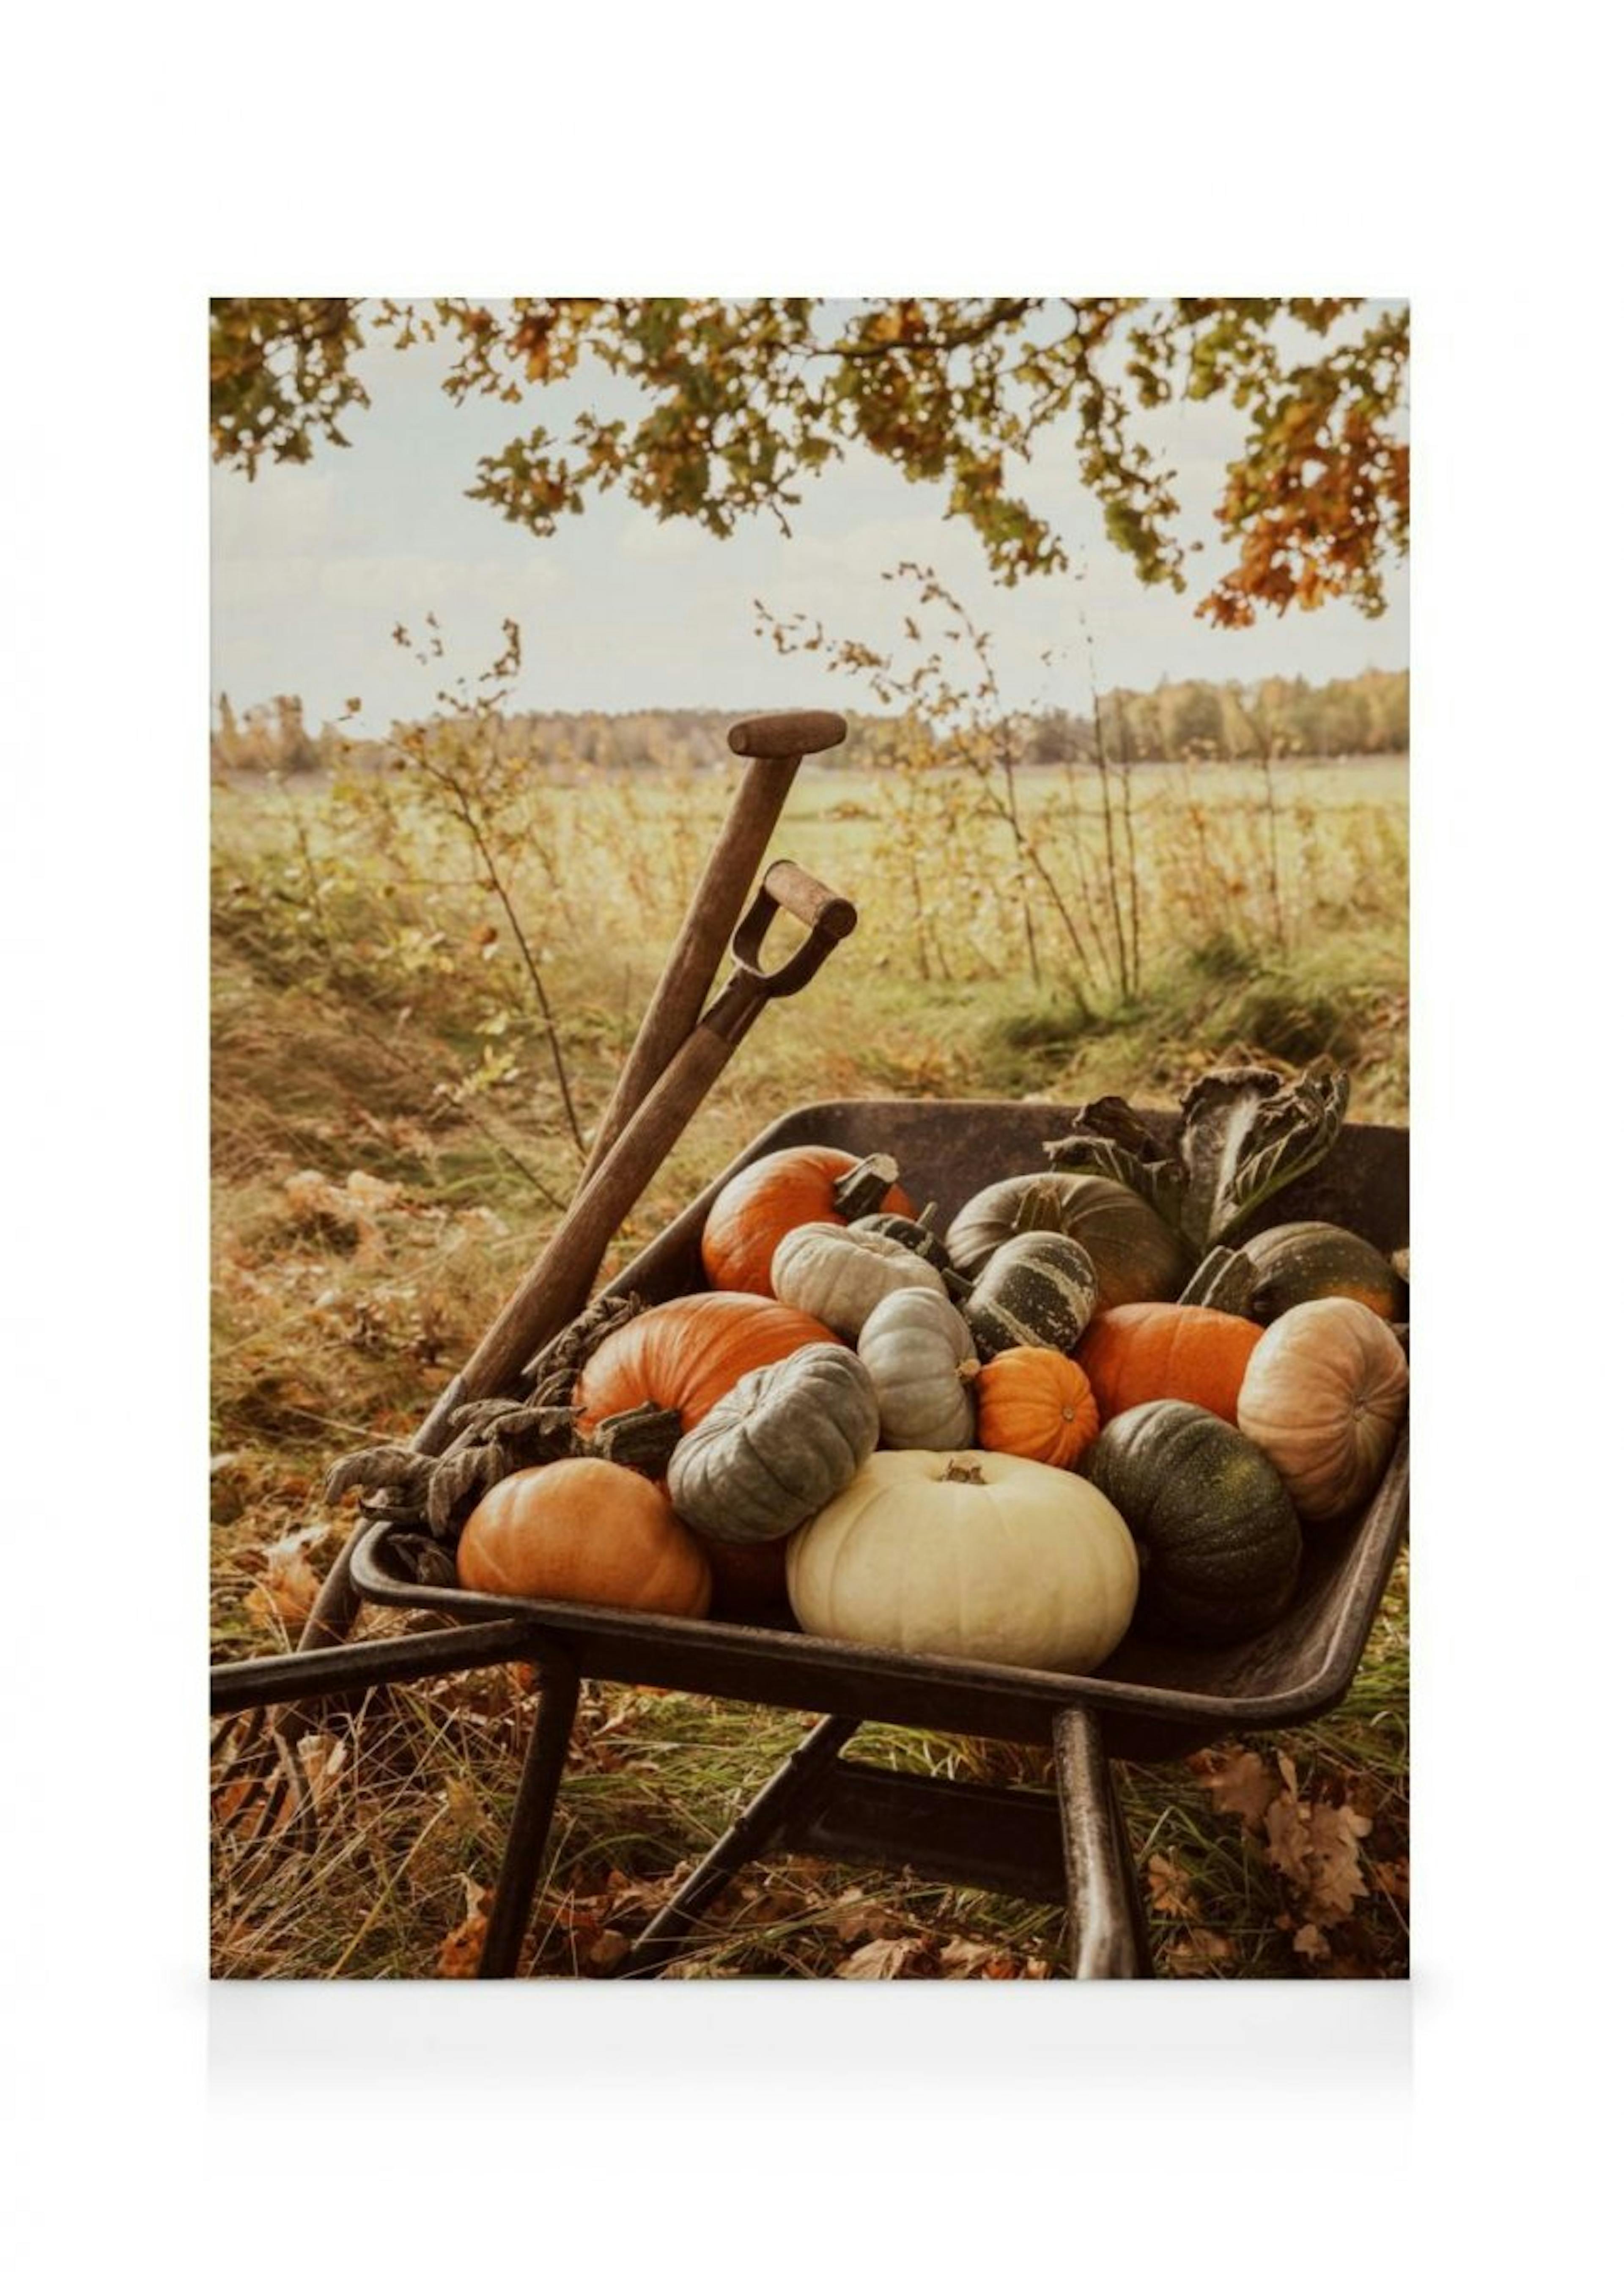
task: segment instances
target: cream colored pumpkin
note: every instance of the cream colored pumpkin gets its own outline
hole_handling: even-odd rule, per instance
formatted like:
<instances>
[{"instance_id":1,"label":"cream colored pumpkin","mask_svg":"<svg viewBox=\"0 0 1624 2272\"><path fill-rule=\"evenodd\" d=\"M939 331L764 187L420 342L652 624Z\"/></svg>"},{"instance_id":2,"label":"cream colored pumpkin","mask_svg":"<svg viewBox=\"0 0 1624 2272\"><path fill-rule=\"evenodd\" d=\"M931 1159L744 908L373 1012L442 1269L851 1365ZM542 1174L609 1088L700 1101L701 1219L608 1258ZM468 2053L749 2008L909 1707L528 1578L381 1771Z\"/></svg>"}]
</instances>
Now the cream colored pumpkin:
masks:
<instances>
[{"instance_id":1,"label":"cream colored pumpkin","mask_svg":"<svg viewBox=\"0 0 1624 2272\"><path fill-rule=\"evenodd\" d=\"M980 1369L969 1327L947 1296L920 1284L887 1294L871 1313L859 1337L857 1354L869 1373L878 1398L882 1443L892 1448L952 1450L965 1448L974 1441L977 1409L968 1384Z\"/></svg>"},{"instance_id":2,"label":"cream colored pumpkin","mask_svg":"<svg viewBox=\"0 0 1624 2272\"><path fill-rule=\"evenodd\" d=\"M1270 1459L1304 1520L1330 1520L1353 1512L1369 1498L1389 1460L1407 1406L1408 1367L1404 1351L1389 1327L1362 1303L1343 1296L1300 1303L1270 1325L1248 1361L1236 1409L1239 1428Z\"/></svg>"},{"instance_id":3,"label":"cream colored pumpkin","mask_svg":"<svg viewBox=\"0 0 1624 2272\"><path fill-rule=\"evenodd\" d=\"M907 1652L1080 1673L1102 1663L1127 1632L1136 1599L1140 1573L1136 1550L1123 1520L1101 1493L1080 1476L1011 1455L911 1450L877 1452L860 1469L852 1484L792 1538L786 1561L791 1603L802 1629L817 1636Z\"/></svg>"},{"instance_id":4,"label":"cream colored pumpkin","mask_svg":"<svg viewBox=\"0 0 1624 2272\"><path fill-rule=\"evenodd\" d=\"M945 1296L946 1289L939 1272L926 1259L883 1235L841 1224L807 1223L788 1230L774 1250L771 1279L776 1298L816 1319L854 1342L875 1308L889 1294L906 1286L926 1286Z\"/></svg>"}]
</instances>

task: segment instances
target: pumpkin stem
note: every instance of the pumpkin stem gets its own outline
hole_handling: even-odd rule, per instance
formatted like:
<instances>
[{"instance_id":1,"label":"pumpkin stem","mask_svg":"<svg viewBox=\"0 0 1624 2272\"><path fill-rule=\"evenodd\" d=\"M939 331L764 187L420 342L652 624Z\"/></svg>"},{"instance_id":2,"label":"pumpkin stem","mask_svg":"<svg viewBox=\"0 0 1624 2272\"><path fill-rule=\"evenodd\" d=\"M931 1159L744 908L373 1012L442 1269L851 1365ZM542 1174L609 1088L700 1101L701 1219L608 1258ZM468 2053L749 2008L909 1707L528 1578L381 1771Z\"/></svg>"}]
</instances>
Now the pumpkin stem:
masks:
<instances>
[{"instance_id":1,"label":"pumpkin stem","mask_svg":"<svg viewBox=\"0 0 1624 2272\"><path fill-rule=\"evenodd\" d=\"M680 1413L651 1401L602 1419L585 1438L583 1447L585 1453L632 1469L656 1480L662 1476L682 1431Z\"/></svg>"},{"instance_id":2,"label":"pumpkin stem","mask_svg":"<svg viewBox=\"0 0 1624 2272\"><path fill-rule=\"evenodd\" d=\"M837 1211L849 1224L867 1214L882 1211L885 1200L897 1183L899 1172L898 1164L893 1156L878 1152L859 1162L832 1184L832 1201Z\"/></svg>"},{"instance_id":3,"label":"pumpkin stem","mask_svg":"<svg viewBox=\"0 0 1624 2272\"><path fill-rule=\"evenodd\" d=\"M979 1462L972 1454L955 1454L950 1457L939 1481L986 1485L987 1479Z\"/></svg>"},{"instance_id":4,"label":"pumpkin stem","mask_svg":"<svg viewBox=\"0 0 1624 2272\"><path fill-rule=\"evenodd\" d=\"M962 1382L968 1382L976 1377L983 1367L978 1356L972 1355L959 1364L956 1369L957 1376Z\"/></svg>"},{"instance_id":5,"label":"pumpkin stem","mask_svg":"<svg viewBox=\"0 0 1624 2272\"><path fill-rule=\"evenodd\" d=\"M1058 1194L1048 1184L1040 1178L1032 1178L1021 1195L1010 1236L1042 1231L1065 1232L1064 1214Z\"/></svg>"}]
</instances>

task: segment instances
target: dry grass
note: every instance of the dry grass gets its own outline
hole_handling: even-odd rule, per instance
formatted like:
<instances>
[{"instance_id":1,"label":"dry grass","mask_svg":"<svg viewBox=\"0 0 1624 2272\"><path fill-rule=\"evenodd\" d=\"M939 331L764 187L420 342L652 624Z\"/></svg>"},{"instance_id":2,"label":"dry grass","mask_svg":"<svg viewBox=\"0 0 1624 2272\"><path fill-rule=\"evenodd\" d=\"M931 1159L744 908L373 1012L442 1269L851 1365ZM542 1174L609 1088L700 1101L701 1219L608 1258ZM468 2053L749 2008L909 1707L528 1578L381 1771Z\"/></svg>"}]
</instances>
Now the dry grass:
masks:
<instances>
[{"instance_id":1,"label":"dry grass","mask_svg":"<svg viewBox=\"0 0 1624 2272\"><path fill-rule=\"evenodd\" d=\"M524 1268L574 1180L575 1161L509 943L488 937L488 902L433 833L404 832L375 807L257 796L237 788L220 796L213 1140L215 1333L212 1644L223 1655L283 1648L346 1527L317 1506L319 1476L340 1449L409 1432ZM1139 1002L1112 1005L1022 977L1019 941L961 841L930 902L950 976L919 977L915 925L893 889L889 785L857 776L808 775L783 827L784 848L858 899L864 926L805 998L765 1017L616 1244L631 1253L770 1118L806 1097L854 1094L1173 1097L1197 1069L1234 1049L1293 1062L1323 1047L1352 1068L1360 1117L1403 1118L1407 1058L1401 767L1302 769L1287 802L1285 948L1255 874L1258 812L1247 781L1163 781L1144 809L1147 982ZM316 1848L257 1879L230 1822L230 1772L217 1790L215 1970L232 1977L412 1977L454 1962L473 1889L492 1885L530 1707L510 1675L492 1671L374 1698L310 1752L322 1799ZM1361 1811L1368 1887L1322 1956L1294 1948L1291 1887L1187 1765L1128 1771L1126 1804L1164 1967L1227 1977L1405 1970L1407 1618L1401 1572L1352 1693L1338 1712L1281 1740L1310 1798ZM524 1969L538 1974L598 1972L800 1733L797 1717L659 1693L603 1689L584 1711ZM585 1117L600 1108L729 782L719 773L671 788L642 779L538 794L518 902L540 953ZM695 1972L825 1976L869 1941L908 1941L904 1969L1041 1973L1057 1960L1055 1913L1010 1901L780 1857L745 1872L693 1956ZM917 1732L865 1730L864 1754L964 1776L1018 1763Z\"/></svg>"}]
</instances>

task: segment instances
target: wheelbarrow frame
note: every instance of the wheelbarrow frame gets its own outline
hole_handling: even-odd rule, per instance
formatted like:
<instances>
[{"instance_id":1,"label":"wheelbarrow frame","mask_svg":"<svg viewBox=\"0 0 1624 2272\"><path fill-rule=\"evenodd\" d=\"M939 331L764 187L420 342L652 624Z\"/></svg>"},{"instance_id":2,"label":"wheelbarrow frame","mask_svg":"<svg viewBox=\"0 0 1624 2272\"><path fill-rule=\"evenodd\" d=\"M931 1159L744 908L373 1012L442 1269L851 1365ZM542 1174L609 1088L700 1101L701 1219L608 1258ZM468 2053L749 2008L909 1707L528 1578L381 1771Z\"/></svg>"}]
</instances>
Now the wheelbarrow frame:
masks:
<instances>
[{"instance_id":1,"label":"wheelbarrow frame","mask_svg":"<svg viewBox=\"0 0 1624 2272\"><path fill-rule=\"evenodd\" d=\"M539 1700L480 1968L488 1977L516 1969L562 1777L582 1678L650 1685L822 1715L637 1941L622 1970L649 1976L680 1956L708 1903L740 1866L772 1847L913 1868L930 1877L1062 1903L1068 1914L1071 1969L1082 1977L1148 1975L1149 1938L1110 1760L1178 1757L1221 1734L1300 1724L1337 1702L1352 1683L1408 1521L1407 1434L1364 1512L1340 1523L1307 1526L1303 1577L1286 1616L1256 1640L1218 1649L1131 1638L1091 1676L1038 1672L821 1640L786 1626L693 1620L423 1586L399 1573L388 1524L376 1524L356 1542L351 1576L363 1601L453 1619L452 1628L219 1669L212 1702L217 1712L346 1693L476 1664L525 1661L536 1670ZM612 1284L655 1303L702 1286L699 1237L713 1198L739 1170L775 1151L808 1142L895 1155L917 1197L936 1199L944 1219L987 1182L1041 1167L1043 1141L1068 1132L1074 1109L1044 1104L838 1100L801 1108L774 1121ZM1408 1132L1352 1124L1326 1159L1255 1217L1255 1221L1331 1219L1389 1249L1408 1244ZM839 1754L865 1721L1053 1747L1055 1792L966 1784L846 1761Z\"/></svg>"}]
</instances>

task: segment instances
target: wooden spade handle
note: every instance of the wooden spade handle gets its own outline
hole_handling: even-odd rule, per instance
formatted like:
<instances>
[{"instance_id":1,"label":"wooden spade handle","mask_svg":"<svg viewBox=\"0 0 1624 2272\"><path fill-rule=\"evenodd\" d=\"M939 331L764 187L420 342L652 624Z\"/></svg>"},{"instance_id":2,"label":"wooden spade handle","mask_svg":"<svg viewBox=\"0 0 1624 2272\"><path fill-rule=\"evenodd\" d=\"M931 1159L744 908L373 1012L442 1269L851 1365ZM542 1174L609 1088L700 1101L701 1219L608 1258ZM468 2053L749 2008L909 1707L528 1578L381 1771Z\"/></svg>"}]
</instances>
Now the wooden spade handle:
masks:
<instances>
[{"instance_id":1,"label":"wooden spade handle","mask_svg":"<svg viewBox=\"0 0 1624 2272\"><path fill-rule=\"evenodd\" d=\"M740 784L582 1170L581 1188L589 1180L698 1020L803 755L838 744L846 736L846 721L836 714L808 711L742 720L729 731L728 744L734 753L750 759Z\"/></svg>"}]
</instances>

